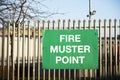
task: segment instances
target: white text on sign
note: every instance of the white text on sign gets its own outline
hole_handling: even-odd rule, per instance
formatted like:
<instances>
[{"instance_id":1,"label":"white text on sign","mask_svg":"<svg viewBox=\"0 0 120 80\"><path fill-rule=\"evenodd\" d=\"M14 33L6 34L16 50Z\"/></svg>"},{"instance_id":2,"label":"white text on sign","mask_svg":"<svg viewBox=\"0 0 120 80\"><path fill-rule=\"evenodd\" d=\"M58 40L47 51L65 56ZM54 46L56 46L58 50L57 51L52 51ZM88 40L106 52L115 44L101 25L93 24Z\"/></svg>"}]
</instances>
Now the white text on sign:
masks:
<instances>
[{"instance_id":1,"label":"white text on sign","mask_svg":"<svg viewBox=\"0 0 120 80\"><path fill-rule=\"evenodd\" d=\"M57 54L62 53L70 53L68 54L77 53L90 53L90 45L51 45L50 48L50 53L59 53ZM59 56L56 56L56 64L62 63L65 64L75 64L73 63L79 64L83 64L84 62L85 56L76 56L78 57L72 56L67 57L69 56L61 56L63 57ZM70 42L75 43L77 43L75 42L80 43L81 41L81 35L79 34L75 34L77 35L60 35L59 38L60 43L65 42L66 43L70 43L68 42L72 43Z\"/></svg>"},{"instance_id":2,"label":"white text on sign","mask_svg":"<svg viewBox=\"0 0 120 80\"><path fill-rule=\"evenodd\" d=\"M60 35L60 42L81 42L80 37L80 35Z\"/></svg>"}]
</instances>

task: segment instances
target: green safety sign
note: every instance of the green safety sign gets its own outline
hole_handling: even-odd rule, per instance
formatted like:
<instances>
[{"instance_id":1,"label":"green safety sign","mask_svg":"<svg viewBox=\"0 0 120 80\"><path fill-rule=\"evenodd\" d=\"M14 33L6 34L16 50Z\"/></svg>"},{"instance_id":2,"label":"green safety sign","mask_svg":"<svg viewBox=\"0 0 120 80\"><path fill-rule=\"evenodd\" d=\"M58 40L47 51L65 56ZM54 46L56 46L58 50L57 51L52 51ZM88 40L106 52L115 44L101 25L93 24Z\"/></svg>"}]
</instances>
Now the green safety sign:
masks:
<instances>
[{"instance_id":1,"label":"green safety sign","mask_svg":"<svg viewBox=\"0 0 120 80\"><path fill-rule=\"evenodd\" d=\"M43 30L43 45L42 52L43 50L42 61L42 67L45 69L94 69L98 68L98 31L96 30Z\"/></svg>"}]
</instances>

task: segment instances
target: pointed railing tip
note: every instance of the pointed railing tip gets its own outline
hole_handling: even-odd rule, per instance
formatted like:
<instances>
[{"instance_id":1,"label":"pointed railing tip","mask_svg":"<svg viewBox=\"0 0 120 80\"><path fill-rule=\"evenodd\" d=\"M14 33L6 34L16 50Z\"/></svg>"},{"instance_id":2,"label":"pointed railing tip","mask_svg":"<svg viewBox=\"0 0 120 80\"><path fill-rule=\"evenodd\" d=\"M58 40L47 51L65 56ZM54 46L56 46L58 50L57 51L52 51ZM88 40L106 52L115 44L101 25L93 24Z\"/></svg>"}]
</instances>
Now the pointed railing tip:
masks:
<instances>
[{"instance_id":1,"label":"pointed railing tip","mask_svg":"<svg viewBox=\"0 0 120 80\"><path fill-rule=\"evenodd\" d=\"M117 19L114 19L115 22L117 22Z\"/></svg>"},{"instance_id":2,"label":"pointed railing tip","mask_svg":"<svg viewBox=\"0 0 120 80\"><path fill-rule=\"evenodd\" d=\"M50 20L47 21L49 25L50 21Z\"/></svg>"},{"instance_id":3,"label":"pointed railing tip","mask_svg":"<svg viewBox=\"0 0 120 80\"><path fill-rule=\"evenodd\" d=\"M45 23L45 20L42 20L43 23Z\"/></svg>"},{"instance_id":4,"label":"pointed railing tip","mask_svg":"<svg viewBox=\"0 0 120 80\"><path fill-rule=\"evenodd\" d=\"M104 19L104 23L105 22L108 20Z\"/></svg>"},{"instance_id":5,"label":"pointed railing tip","mask_svg":"<svg viewBox=\"0 0 120 80\"><path fill-rule=\"evenodd\" d=\"M73 24L74 23L77 21L73 20Z\"/></svg>"},{"instance_id":6,"label":"pointed railing tip","mask_svg":"<svg viewBox=\"0 0 120 80\"><path fill-rule=\"evenodd\" d=\"M69 22L72 20L68 19L68 23Z\"/></svg>"},{"instance_id":7,"label":"pointed railing tip","mask_svg":"<svg viewBox=\"0 0 120 80\"><path fill-rule=\"evenodd\" d=\"M66 22L64 18L63 22Z\"/></svg>"},{"instance_id":8,"label":"pointed railing tip","mask_svg":"<svg viewBox=\"0 0 120 80\"><path fill-rule=\"evenodd\" d=\"M109 19L109 22L113 21L111 20L113 19Z\"/></svg>"},{"instance_id":9,"label":"pointed railing tip","mask_svg":"<svg viewBox=\"0 0 120 80\"><path fill-rule=\"evenodd\" d=\"M53 23L55 23L55 20L53 20Z\"/></svg>"},{"instance_id":10,"label":"pointed railing tip","mask_svg":"<svg viewBox=\"0 0 120 80\"><path fill-rule=\"evenodd\" d=\"M58 19L58 23L59 22L62 20Z\"/></svg>"},{"instance_id":11,"label":"pointed railing tip","mask_svg":"<svg viewBox=\"0 0 120 80\"><path fill-rule=\"evenodd\" d=\"M103 20L99 19L99 23L100 22Z\"/></svg>"},{"instance_id":12,"label":"pointed railing tip","mask_svg":"<svg viewBox=\"0 0 120 80\"><path fill-rule=\"evenodd\" d=\"M96 20L94 18L93 23L96 23Z\"/></svg>"},{"instance_id":13,"label":"pointed railing tip","mask_svg":"<svg viewBox=\"0 0 120 80\"><path fill-rule=\"evenodd\" d=\"M81 21L82 20L78 20L79 24Z\"/></svg>"}]
</instances>

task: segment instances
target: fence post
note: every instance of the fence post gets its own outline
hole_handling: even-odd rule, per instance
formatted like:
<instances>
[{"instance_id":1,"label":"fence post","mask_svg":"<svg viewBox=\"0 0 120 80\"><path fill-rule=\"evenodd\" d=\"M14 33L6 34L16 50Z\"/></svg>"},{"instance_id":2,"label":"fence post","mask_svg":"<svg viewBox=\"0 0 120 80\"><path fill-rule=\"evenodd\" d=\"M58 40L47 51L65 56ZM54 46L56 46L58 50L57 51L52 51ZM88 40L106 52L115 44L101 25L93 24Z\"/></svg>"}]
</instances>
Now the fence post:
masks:
<instances>
[{"instance_id":1,"label":"fence post","mask_svg":"<svg viewBox=\"0 0 120 80\"><path fill-rule=\"evenodd\" d=\"M36 48L36 21L34 21L33 34L33 80L35 80L35 60Z\"/></svg>"},{"instance_id":2,"label":"fence post","mask_svg":"<svg viewBox=\"0 0 120 80\"><path fill-rule=\"evenodd\" d=\"M20 75L19 68L19 63L20 65L19 59L20 61L19 57L20 51L19 53L20 45L20 22L18 22L18 32L17 45L17 80L19 80L19 73Z\"/></svg>"},{"instance_id":3,"label":"fence post","mask_svg":"<svg viewBox=\"0 0 120 80\"><path fill-rule=\"evenodd\" d=\"M38 21L38 80L40 80L40 61L41 53L40 55L41 51L41 37L40 34L41 36L40 31L41 31L40 26L40 21Z\"/></svg>"},{"instance_id":4,"label":"fence post","mask_svg":"<svg viewBox=\"0 0 120 80\"><path fill-rule=\"evenodd\" d=\"M94 74L95 80L96 80L97 74L97 69L94 70ZM96 26L96 20L94 20L93 23L94 29L98 28Z\"/></svg>"},{"instance_id":5,"label":"fence post","mask_svg":"<svg viewBox=\"0 0 120 80\"><path fill-rule=\"evenodd\" d=\"M69 80L71 80L71 70L69 68ZM70 29L70 18L68 21L68 29Z\"/></svg>"},{"instance_id":6,"label":"fence post","mask_svg":"<svg viewBox=\"0 0 120 80\"><path fill-rule=\"evenodd\" d=\"M14 50L15 46L15 21L13 24L12 30L13 28L13 35L11 37L11 56L12 60L11 58L12 62L12 80L14 80L14 68L15 70L14 60L15 48Z\"/></svg>"},{"instance_id":7,"label":"fence post","mask_svg":"<svg viewBox=\"0 0 120 80\"><path fill-rule=\"evenodd\" d=\"M60 68L58 71L58 80L62 79L59 77L61 76L60 73ZM58 31L60 28L60 18L58 21Z\"/></svg>"},{"instance_id":8,"label":"fence post","mask_svg":"<svg viewBox=\"0 0 120 80\"><path fill-rule=\"evenodd\" d=\"M7 80L11 79L10 78L9 74L10 70L9 66L10 68L10 61L9 57L10 49L10 21L8 24L8 32L7 36L8 34L7 45L7 74L8 72L7 76Z\"/></svg>"},{"instance_id":9,"label":"fence post","mask_svg":"<svg viewBox=\"0 0 120 80\"><path fill-rule=\"evenodd\" d=\"M64 80L66 80L66 70L64 68ZM64 19L63 22L63 29L65 29L66 28L65 23L66 23Z\"/></svg>"},{"instance_id":10,"label":"fence post","mask_svg":"<svg viewBox=\"0 0 120 80\"><path fill-rule=\"evenodd\" d=\"M104 23L104 48L105 60L105 76L107 79L107 68L108 64L107 66L108 62L107 59L108 61L107 57L108 53L107 55L107 34L106 36L107 31L106 20L105 18Z\"/></svg>"},{"instance_id":11,"label":"fence post","mask_svg":"<svg viewBox=\"0 0 120 80\"><path fill-rule=\"evenodd\" d=\"M101 40L102 42L101 35L101 26L102 28L101 24L101 20L99 20L99 58L100 62L99 60L100 64L99 62L100 66L100 69L99 67L100 71L100 80L102 77L102 46L101 48L102 44Z\"/></svg>"},{"instance_id":12,"label":"fence post","mask_svg":"<svg viewBox=\"0 0 120 80\"><path fill-rule=\"evenodd\" d=\"M27 71L28 75L27 78L28 76L28 80L30 80L30 21L28 21L28 50L27 48L28 52L27 56L28 60L28 73Z\"/></svg>"},{"instance_id":13,"label":"fence post","mask_svg":"<svg viewBox=\"0 0 120 80\"><path fill-rule=\"evenodd\" d=\"M26 79L25 78L25 22L23 22L23 36L22 49L22 80Z\"/></svg>"},{"instance_id":14,"label":"fence post","mask_svg":"<svg viewBox=\"0 0 120 80\"><path fill-rule=\"evenodd\" d=\"M115 76L118 75L118 65L117 67L118 59L118 54L117 56L118 49L117 51L118 47L117 49L118 46L117 41L118 43L117 32L117 20L115 18L114 23L114 28L115 32L114 30L115 42Z\"/></svg>"},{"instance_id":15,"label":"fence post","mask_svg":"<svg viewBox=\"0 0 120 80\"><path fill-rule=\"evenodd\" d=\"M82 70L79 69L79 80L81 80L82 74ZM81 22L82 21L78 20L78 29L81 29Z\"/></svg>"},{"instance_id":16,"label":"fence post","mask_svg":"<svg viewBox=\"0 0 120 80\"><path fill-rule=\"evenodd\" d=\"M109 23L109 28L110 26L109 31L109 35L110 39L109 37L110 41L109 44L110 42L109 47L110 51L109 49L110 53L110 77L112 77L112 22L110 18Z\"/></svg>"}]
</instances>

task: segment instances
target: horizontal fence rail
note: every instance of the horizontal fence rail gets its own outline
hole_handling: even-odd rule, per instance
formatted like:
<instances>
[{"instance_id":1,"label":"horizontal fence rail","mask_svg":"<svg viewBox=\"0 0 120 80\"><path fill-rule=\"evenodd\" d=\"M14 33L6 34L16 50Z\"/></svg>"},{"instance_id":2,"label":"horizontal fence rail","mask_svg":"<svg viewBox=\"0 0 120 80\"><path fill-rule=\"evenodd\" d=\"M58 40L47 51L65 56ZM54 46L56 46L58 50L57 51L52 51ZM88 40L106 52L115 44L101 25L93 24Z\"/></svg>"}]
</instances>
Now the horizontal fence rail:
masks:
<instances>
[{"instance_id":1,"label":"horizontal fence rail","mask_svg":"<svg viewBox=\"0 0 120 80\"><path fill-rule=\"evenodd\" d=\"M0 30L0 79L15 80L69 80L98 79L102 79L100 80L107 79L115 78L119 79L120 77L120 21L115 19L116 20L101 20L95 21L97 20L90 21L92 20L86 21L87 20L79 21L81 20L75 21L76 20L70 21L72 20L64 21L66 20L50 21L37 21L31 22L29 21L22 24L18 23L19 24L12 23L14 24L8 23L8 25L7 26L3 26ZM86 29L90 30L93 29L97 29L98 31L98 44L99 64L99 68L97 69L87 69L83 70L77 69L51 69L45 70L47 69L42 69L42 35L43 37L42 30L48 29L49 30L73 30L78 29L82 30Z\"/></svg>"}]
</instances>

